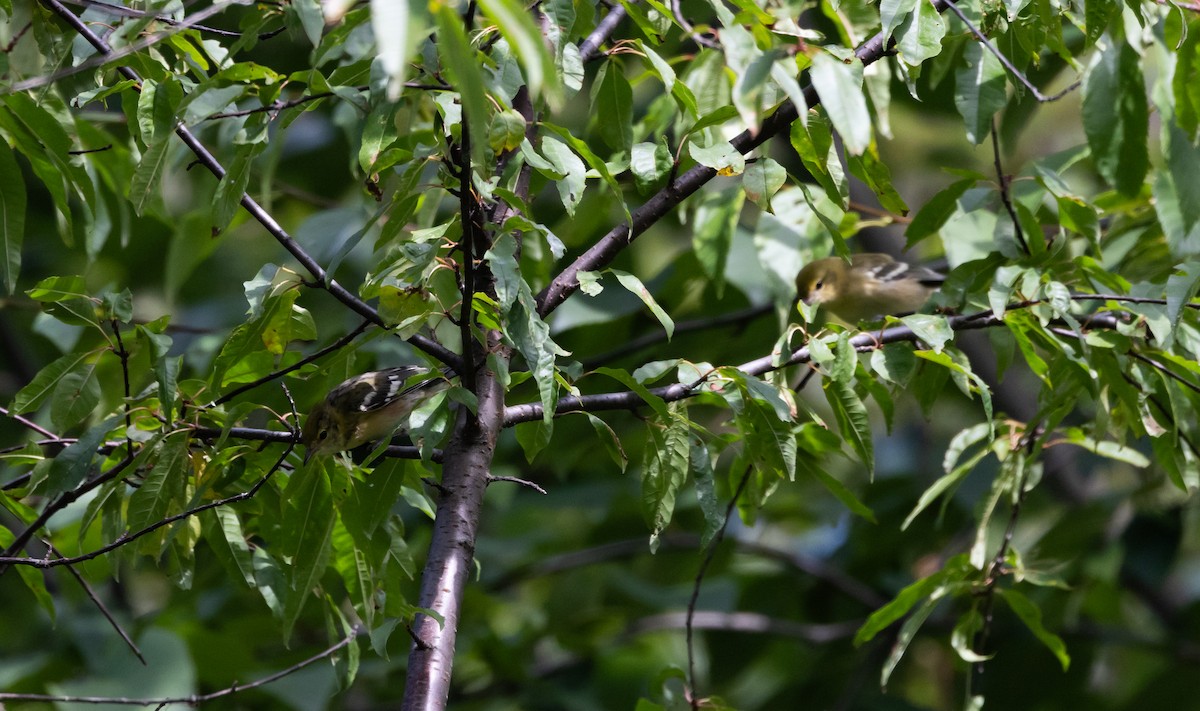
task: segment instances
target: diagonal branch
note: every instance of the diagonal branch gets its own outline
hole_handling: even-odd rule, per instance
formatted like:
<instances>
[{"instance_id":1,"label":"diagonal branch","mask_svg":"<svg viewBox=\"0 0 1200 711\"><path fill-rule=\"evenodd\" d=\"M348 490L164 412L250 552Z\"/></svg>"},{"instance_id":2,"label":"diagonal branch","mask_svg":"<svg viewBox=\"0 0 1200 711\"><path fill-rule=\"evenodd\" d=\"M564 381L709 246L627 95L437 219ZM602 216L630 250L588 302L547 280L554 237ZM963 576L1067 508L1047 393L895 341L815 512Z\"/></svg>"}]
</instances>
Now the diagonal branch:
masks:
<instances>
[{"instance_id":1,"label":"diagonal branch","mask_svg":"<svg viewBox=\"0 0 1200 711\"><path fill-rule=\"evenodd\" d=\"M301 247L265 209L247 193L243 193L239 202L313 278L319 287L326 290L339 301L375 325L387 328L377 311L338 283L318 262ZM57 0L40 0L52 11L70 25L82 37L107 59L115 53L108 43ZM199 162L219 179L225 178L226 169L183 123L179 122L175 127L175 133L196 156ZM409 339L410 343L445 364L459 366L461 358L432 339L418 334ZM141 83L141 76L129 66L119 66L119 73L133 81Z\"/></svg>"},{"instance_id":2,"label":"diagonal branch","mask_svg":"<svg viewBox=\"0 0 1200 711\"><path fill-rule=\"evenodd\" d=\"M579 289L578 272L600 269L609 264L640 235L716 176L716 170L702 165L696 165L672 181L632 213L630 223L616 226L556 276L553 280L537 297L538 314L545 317ZM796 106L790 101L786 101L755 131L746 130L729 142L740 153L747 154L790 126L799 114ZM881 31L855 50L855 56L865 65L870 65L886 56L891 42ZM810 83L804 89L804 97L809 107L819 104L821 100ZM940 13L945 10L949 0L932 0Z\"/></svg>"}]
</instances>

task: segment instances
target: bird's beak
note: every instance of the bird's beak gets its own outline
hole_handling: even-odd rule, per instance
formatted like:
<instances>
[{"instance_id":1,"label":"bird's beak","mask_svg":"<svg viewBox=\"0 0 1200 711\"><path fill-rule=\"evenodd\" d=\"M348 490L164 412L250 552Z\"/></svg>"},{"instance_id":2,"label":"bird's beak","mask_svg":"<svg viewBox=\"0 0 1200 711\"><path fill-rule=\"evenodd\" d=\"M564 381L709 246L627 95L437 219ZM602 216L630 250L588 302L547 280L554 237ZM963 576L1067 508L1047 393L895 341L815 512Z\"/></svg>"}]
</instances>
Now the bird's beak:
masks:
<instances>
[{"instance_id":1,"label":"bird's beak","mask_svg":"<svg viewBox=\"0 0 1200 711\"><path fill-rule=\"evenodd\" d=\"M312 458L314 454L314 449L311 447L307 447L303 458L303 462L306 466Z\"/></svg>"}]
</instances>

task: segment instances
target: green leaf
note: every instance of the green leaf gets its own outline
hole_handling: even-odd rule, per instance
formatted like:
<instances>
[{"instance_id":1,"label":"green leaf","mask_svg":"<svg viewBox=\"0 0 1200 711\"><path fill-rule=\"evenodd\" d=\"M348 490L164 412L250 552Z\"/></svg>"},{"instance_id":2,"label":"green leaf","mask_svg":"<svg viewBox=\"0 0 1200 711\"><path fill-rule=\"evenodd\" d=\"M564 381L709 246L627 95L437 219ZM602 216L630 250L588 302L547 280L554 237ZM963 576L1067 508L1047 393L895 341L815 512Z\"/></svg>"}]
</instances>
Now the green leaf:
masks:
<instances>
[{"instance_id":1,"label":"green leaf","mask_svg":"<svg viewBox=\"0 0 1200 711\"><path fill-rule=\"evenodd\" d=\"M41 370L30 382L15 395L8 408L18 415L36 410L55 390L66 375L74 371L88 359L94 356L95 352L80 352L64 355Z\"/></svg>"},{"instance_id":2,"label":"green leaf","mask_svg":"<svg viewBox=\"0 0 1200 711\"><path fill-rule=\"evenodd\" d=\"M585 180L586 168L582 160L562 142L547 138L542 143L542 151L547 159L562 177L556 181L556 187L565 208L569 216L574 216L575 209L583 197L585 186Z\"/></svg>"},{"instance_id":3,"label":"green leaf","mask_svg":"<svg viewBox=\"0 0 1200 711\"><path fill-rule=\"evenodd\" d=\"M200 514L206 539L210 548L216 556L226 567L229 572L241 577L248 587L257 587L254 572L253 555L239 517L232 507L225 506L211 509Z\"/></svg>"},{"instance_id":4,"label":"green leaf","mask_svg":"<svg viewBox=\"0 0 1200 711\"><path fill-rule=\"evenodd\" d=\"M872 191L885 209L891 212L906 216L908 212L908 206L896 190L892 183L890 171L885 163L880 159L873 140L860 155L849 155L847 162L852 174L861 179Z\"/></svg>"},{"instance_id":5,"label":"green leaf","mask_svg":"<svg viewBox=\"0 0 1200 711\"><path fill-rule=\"evenodd\" d=\"M737 175L743 172L745 167L745 157L727 141L717 140L708 145L701 145L695 141L689 142L688 147L689 155L699 163L716 171L718 175L725 176Z\"/></svg>"},{"instance_id":6,"label":"green leaf","mask_svg":"<svg viewBox=\"0 0 1200 711\"><path fill-rule=\"evenodd\" d=\"M623 473L628 463L628 458L618 436L608 424L598 417L590 413L583 413L587 417L602 445Z\"/></svg>"},{"instance_id":7,"label":"green leaf","mask_svg":"<svg viewBox=\"0 0 1200 711\"><path fill-rule=\"evenodd\" d=\"M898 633L887 658L881 667L880 678L880 686L885 689L893 672L903 657L920 628L928 618L937 605L937 601L931 599L924 601L921 605L904 623Z\"/></svg>"},{"instance_id":8,"label":"green leaf","mask_svg":"<svg viewBox=\"0 0 1200 711\"><path fill-rule=\"evenodd\" d=\"M481 0L479 7L495 24L514 51L524 73L527 85L531 94L545 99L554 108L558 109L562 98L562 87L558 84L554 61L541 32L524 6L514 0Z\"/></svg>"},{"instance_id":9,"label":"green leaf","mask_svg":"<svg viewBox=\"0 0 1200 711\"><path fill-rule=\"evenodd\" d=\"M916 7L919 0L882 0L880 4L880 17L882 24L882 31L885 38L889 38L902 21L906 19Z\"/></svg>"},{"instance_id":10,"label":"green leaf","mask_svg":"<svg viewBox=\"0 0 1200 711\"><path fill-rule=\"evenodd\" d=\"M915 13L908 14L901 23L896 33L897 48L901 57L907 65L915 67L928 59L938 56L941 52L942 41L947 31L947 23L932 2L925 0L918 0Z\"/></svg>"},{"instance_id":11,"label":"green leaf","mask_svg":"<svg viewBox=\"0 0 1200 711\"><path fill-rule=\"evenodd\" d=\"M880 632L905 615L915 606L936 593L946 584L963 580L970 570L964 555L960 554L948 560L942 570L914 582L901 590L894 599L870 615L857 632L854 639L854 645L859 646L872 639Z\"/></svg>"},{"instance_id":12,"label":"green leaf","mask_svg":"<svg viewBox=\"0 0 1200 711\"><path fill-rule=\"evenodd\" d=\"M405 0L370 0L371 24L377 50L376 55L378 63L388 78L387 89L387 98L390 103L399 99L408 69L408 61L415 48L413 37L419 24L413 14L413 4ZM437 12L442 8L437 6Z\"/></svg>"},{"instance_id":13,"label":"green leaf","mask_svg":"<svg viewBox=\"0 0 1200 711\"><path fill-rule=\"evenodd\" d=\"M1005 601L1037 639L1045 645L1054 655L1058 660L1064 672L1068 670L1070 663L1070 657L1062 638L1046 629L1042 621L1042 614L1041 609L1023 594L1014 589L997 588L996 593Z\"/></svg>"},{"instance_id":14,"label":"green leaf","mask_svg":"<svg viewBox=\"0 0 1200 711\"><path fill-rule=\"evenodd\" d=\"M55 428L61 431L69 429L88 417L99 402L101 391L97 376L98 360L81 362L71 371L64 374L55 385L51 402L51 420Z\"/></svg>"},{"instance_id":15,"label":"green leaf","mask_svg":"<svg viewBox=\"0 0 1200 711\"><path fill-rule=\"evenodd\" d=\"M928 314L912 314L898 319L905 325L911 329L922 341L926 343L936 352L941 352L947 343L953 339L954 333L950 327L947 317Z\"/></svg>"},{"instance_id":16,"label":"green leaf","mask_svg":"<svg viewBox=\"0 0 1200 711\"><path fill-rule=\"evenodd\" d=\"M738 115L737 109L731 105L723 105L711 111L700 118L688 129L687 133L691 134L695 134L709 127L723 124Z\"/></svg>"},{"instance_id":17,"label":"green leaf","mask_svg":"<svg viewBox=\"0 0 1200 711\"><path fill-rule=\"evenodd\" d=\"M692 220L695 226L692 238L693 252L705 275L711 279L719 299L724 292L726 265L744 203L746 195L732 186L723 189L706 191L695 198L695 212Z\"/></svg>"},{"instance_id":18,"label":"green leaf","mask_svg":"<svg viewBox=\"0 0 1200 711\"><path fill-rule=\"evenodd\" d=\"M823 384L824 392L838 423L839 431L867 468L873 481L874 468L873 447L869 418L865 406L850 382L841 382L831 379L824 379Z\"/></svg>"},{"instance_id":19,"label":"green leaf","mask_svg":"<svg viewBox=\"0 0 1200 711\"><path fill-rule=\"evenodd\" d=\"M87 476L98 448L120 419L119 417L113 417L86 431L80 438L57 455L51 463L46 481L38 490L45 496L51 497L75 488Z\"/></svg>"},{"instance_id":20,"label":"green leaf","mask_svg":"<svg viewBox=\"0 0 1200 711\"><path fill-rule=\"evenodd\" d=\"M801 471L814 477L845 506L853 513L872 523L878 523L872 510L861 501L854 493L835 477L826 472L819 464L807 457L797 457L797 468Z\"/></svg>"},{"instance_id":21,"label":"green leaf","mask_svg":"<svg viewBox=\"0 0 1200 711\"><path fill-rule=\"evenodd\" d=\"M900 529L905 531L916 517L944 493L959 485L962 481L990 451L986 449L977 453L961 465L940 477L922 493L917 503L906 517ZM988 429L984 425L985 434Z\"/></svg>"},{"instance_id":22,"label":"green leaf","mask_svg":"<svg viewBox=\"0 0 1200 711\"><path fill-rule=\"evenodd\" d=\"M1135 448L1109 440L1098 440L1088 435L1078 428L1072 426L1064 431L1065 441L1081 447L1098 455L1114 460L1124 462L1138 468L1150 467L1151 461Z\"/></svg>"},{"instance_id":23,"label":"green leaf","mask_svg":"<svg viewBox=\"0 0 1200 711\"><path fill-rule=\"evenodd\" d=\"M171 137L167 136L148 145L134 173L129 190L129 199L137 215L142 216L152 201L157 197L159 185L162 179L167 159L167 150L171 141Z\"/></svg>"},{"instance_id":24,"label":"green leaf","mask_svg":"<svg viewBox=\"0 0 1200 711\"><path fill-rule=\"evenodd\" d=\"M614 269L610 271L626 289L641 299L660 322L667 334L668 340L672 337L674 330L674 323L670 316L661 308L640 279L629 273Z\"/></svg>"},{"instance_id":25,"label":"green leaf","mask_svg":"<svg viewBox=\"0 0 1200 711\"><path fill-rule=\"evenodd\" d=\"M964 51L966 65L958 70L955 77L955 104L966 125L967 138L976 145L982 143L990 133L994 115L1007 104L1005 70L993 53L978 42L968 42Z\"/></svg>"},{"instance_id":26,"label":"green leaf","mask_svg":"<svg viewBox=\"0 0 1200 711\"><path fill-rule=\"evenodd\" d=\"M947 349L942 352L923 350L918 350L913 353L919 357L942 366L947 369L955 383L964 394L970 396L974 391L979 394L987 423L994 425L992 420L993 408L990 389L985 381L971 370L969 360L959 351L952 349Z\"/></svg>"},{"instance_id":27,"label":"green leaf","mask_svg":"<svg viewBox=\"0 0 1200 711\"><path fill-rule=\"evenodd\" d=\"M1082 110L1084 128L1096 168L1105 179L1122 194L1133 197L1140 192L1149 167L1147 140L1149 113L1142 70L1137 52L1126 42L1117 40L1121 43L1116 47L1102 47L1094 55L1093 60L1084 76Z\"/></svg>"},{"instance_id":28,"label":"green leaf","mask_svg":"<svg viewBox=\"0 0 1200 711\"><path fill-rule=\"evenodd\" d=\"M211 225L213 234L222 232L227 228L238 210L250 178L253 159L266 148L265 142L238 146L233 160L229 164L226 173L218 183L214 199Z\"/></svg>"},{"instance_id":29,"label":"green leaf","mask_svg":"<svg viewBox=\"0 0 1200 711\"><path fill-rule=\"evenodd\" d=\"M637 143L631 147L630 169L634 176L637 189L642 194L646 194L656 188L659 183L670 171L673 161L670 151L663 141L658 143Z\"/></svg>"},{"instance_id":30,"label":"green leaf","mask_svg":"<svg viewBox=\"0 0 1200 711\"><path fill-rule=\"evenodd\" d=\"M485 150L487 143L490 111L480 64L475 60L476 54L463 29L462 21L452 4L432 3L438 39L437 46L439 56L459 94L471 139L472 169L486 175ZM498 4L504 0L494 0Z\"/></svg>"},{"instance_id":31,"label":"green leaf","mask_svg":"<svg viewBox=\"0 0 1200 711\"><path fill-rule=\"evenodd\" d=\"M695 484L698 503L704 518L705 524L701 539L701 547L706 548L725 524L725 515L715 489L715 479L714 458L707 447L696 437L690 439L689 463Z\"/></svg>"},{"instance_id":32,"label":"green leaf","mask_svg":"<svg viewBox=\"0 0 1200 711\"><path fill-rule=\"evenodd\" d=\"M642 479L642 505L643 513L651 530L650 546L652 552L656 550L662 533L670 522L674 509L676 493L686 478L688 470L689 450L688 427L686 417L680 413L686 411L681 403L673 403L669 406L670 416L666 422L651 422L648 429L649 441L644 453Z\"/></svg>"},{"instance_id":33,"label":"green leaf","mask_svg":"<svg viewBox=\"0 0 1200 711\"><path fill-rule=\"evenodd\" d=\"M631 87L624 75L622 65L617 61L610 59L602 64L592 88L591 97L591 108L599 136L613 150L619 152L628 152L633 142L633 96Z\"/></svg>"},{"instance_id":34,"label":"green leaf","mask_svg":"<svg viewBox=\"0 0 1200 711\"><path fill-rule=\"evenodd\" d=\"M332 534L335 518L329 478L322 466L329 460L320 460L316 466L309 466L296 473L289 482L283 498L285 503L280 534L283 538L280 553L289 564L287 570L290 590L284 612L284 633L285 643L289 640L295 623L305 603L319 583L329 560Z\"/></svg>"},{"instance_id":35,"label":"green leaf","mask_svg":"<svg viewBox=\"0 0 1200 711\"><path fill-rule=\"evenodd\" d=\"M595 373L611 377L640 396L654 411L659 418L665 420L670 418L670 412L665 401L660 397L652 393L640 382L635 379L626 371L619 369L606 367L595 368Z\"/></svg>"},{"instance_id":36,"label":"green leaf","mask_svg":"<svg viewBox=\"0 0 1200 711\"><path fill-rule=\"evenodd\" d=\"M181 510L185 497L185 487L188 477L190 461L188 454L189 439L185 432L167 437L159 449L157 460L150 472L130 497L128 507L128 527L131 532L137 532ZM160 548L166 532L164 527L154 534L145 536L138 542L138 551L154 555Z\"/></svg>"},{"instance_id":37,"label":"green leaf","mask_svg":"<svg viewBox=\"0 0 1200 711\"><path fill-rule=\"evenodd\" d=\"M797 121L792 123L790 134L791 144L801 158L805 167L813 176L821 186L830 201L844 208L848 194L849 188L840 164L840 158L833 140L829 121L823 116L815 114L810 116L807 124Z\"/></svg>"},{"instance_id":38,"label":"green leaf","mask_svg":"<svg viewBox=\"0 0 1200 711\"><path fill-rule=\"evenodd\" d=\"M6 294L14 294L21 265L22 249L25 227L26 192L23 177L11 149L5 141L0 140L0 286Z\"/></svg>"},{"instance_id":39,"label":"green leaf","mask_svg":"<svg viewBox=\"0 0 1200 711\"><path fill-rule=\"evenodd\" d=\"M762 209L770 211L770 199L785 183L787 176L786 171L781 165L770 158L764 156L748 166L744 172L742 178L743 188L747 197Z\"/></svg>"},{"instance_id":40,"label":"green leaf","mask_svg":"<svg viewBox=\"0 0 1200 711\"><path fill-rule=\"evenodd\" d=\"M977 182L972 178L966 178L961 180L957 180L933 197L914 215L905 232L907 239L905 250L942 228L958 208L959 197Z\"/></svg>"},{"instance_id":41,"label":"green leaf","mask_svg":"<svg viewBox=\"0 0 1200 711\"><path fill-rule=\"evenodd\" d=\"M818 52L813 58L811 72L812 82L821 99L821 105L843 140L847 151L854 155L861 154L871 143L871 121L863 89L863 64L856 58L844 62L825 52Z\"/></svg>"}]
</instances>

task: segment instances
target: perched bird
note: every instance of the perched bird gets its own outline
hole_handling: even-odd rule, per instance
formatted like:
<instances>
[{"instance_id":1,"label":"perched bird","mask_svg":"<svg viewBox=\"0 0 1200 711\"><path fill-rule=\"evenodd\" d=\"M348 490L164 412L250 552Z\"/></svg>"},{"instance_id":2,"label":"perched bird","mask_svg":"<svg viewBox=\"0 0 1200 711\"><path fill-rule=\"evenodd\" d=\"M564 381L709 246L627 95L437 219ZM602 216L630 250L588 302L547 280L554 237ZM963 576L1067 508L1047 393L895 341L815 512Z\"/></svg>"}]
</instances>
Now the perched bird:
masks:
<instances>
[{"instance_id":1,"label":"perched bird","mask_svg":"<svg viewBox=\"0 0 1200 711\"><path fill-rule=\"evenodd\" d=\"M305 463L317 454L349 450L368 442L388 436L407 420L412 411L431 397L449 386L448 376L453 372L445 368L440 374L429 377L433 370L419 366L401 366L362 374L346 380L331 390L325 399L316 404L310 412L302 432L301 441L306 446Z\"/></svg>"},{"instance_id":2,"label":"perched bird","mask_svg":"<svg viewBox=\"0 0 1200 711\"><path fill-rule=\"evenodd\" d=\"M839 257L831 257L815 260L801 269L796 280L798 296L807 304L820 304L845 322L854 323L875 317L915 311L922 305L944 280L944 276L927 268L896 261L890 255L879 253L853 254L849 262Z\"/></svg>"}]
</instances>

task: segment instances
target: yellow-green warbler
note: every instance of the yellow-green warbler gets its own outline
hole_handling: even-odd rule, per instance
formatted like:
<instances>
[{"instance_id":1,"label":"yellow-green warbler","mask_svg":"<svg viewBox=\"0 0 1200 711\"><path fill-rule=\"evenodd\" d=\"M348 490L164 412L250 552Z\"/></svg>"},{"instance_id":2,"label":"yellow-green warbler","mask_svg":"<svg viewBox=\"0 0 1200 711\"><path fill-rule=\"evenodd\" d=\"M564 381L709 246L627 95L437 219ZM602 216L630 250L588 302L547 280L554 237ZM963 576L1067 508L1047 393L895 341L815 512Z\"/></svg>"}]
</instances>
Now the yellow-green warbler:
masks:
<instances>
[{"instance_id":1,"label":"yellow-green warbler","mask_svg":"<svg viewBox=\"0 0 1200 711\"><path fill-rule=\"evenodd\" d=\"M945 280L942 275L927 268L897 261L887 254L875 253L853 254L849 262L839 257L819 259L807 264L798 274L796 284L799 298L807 304L819 304L839 318L852 324L866 319L915 311L922 306L932 293Z\"/></svg>"},{"instance_id":2,"label":"yellow-green warbler","mask_svg":"<svg viewBox=\"0 0 1200 711\"><path fill-rule=\"evenodd\" d=\"M362 374L346 380L331 390L325 399L316 404L310 412L302 432L301 441L306 446L305 462L319 454L348 450L368 442L380 439L400 430L414 409L450 384L446 377L453 372L447 369L436 375L430 368L418 366L401 366Z\"/></svg>"}]
</instances>

